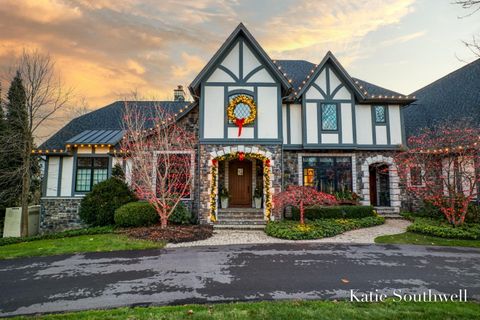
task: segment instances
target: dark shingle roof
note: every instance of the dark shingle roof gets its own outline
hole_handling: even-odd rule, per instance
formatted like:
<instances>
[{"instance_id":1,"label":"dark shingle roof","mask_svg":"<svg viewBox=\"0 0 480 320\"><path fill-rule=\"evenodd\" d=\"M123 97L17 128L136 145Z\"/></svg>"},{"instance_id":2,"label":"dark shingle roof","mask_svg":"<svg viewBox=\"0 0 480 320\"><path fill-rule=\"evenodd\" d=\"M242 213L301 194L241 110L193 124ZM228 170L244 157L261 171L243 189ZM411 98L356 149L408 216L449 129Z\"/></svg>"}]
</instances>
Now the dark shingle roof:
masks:
<instances>
[{"instance_id":1,"label":"dark shingle roof","mask_svg":"<svg viewBox=\"0 0 480 320\"><path fill-rule=\"evenodd\" d=\"M118 101L102 108L76 118L71 121L46 141L39 146L38 150L53 149L63 149L69 140L82 133L87 130L122 130L122 117L125 106L125 101ZM144 112L148 113L155 106L161 105L167 111L171 113L186 113L188 108L185 108L192 102L184 101L126 101L131 105L141 108L146 108Z\"/></svg>"},{"instance_id":2,"label":"dark shingle roof","mask_svg":"<svg viewBox=\"0 0 480 320\"><path fill-rule=\"evenodd\" d=\"M480 59L477 60L455 71L417 91L412 94L416 96L417 101L405 107L403 111L406 133L407 137L418 134L420 129L447 121L463 121L468 118L473 121L473 124L480 125Z\"/></svg>"},{"instance_id":3,"label":"dark shingle roof","mask_svg":"<svg viewBox=\"0 0 480 320\"><path fill-rule=\"evenodd\" d=\"M292 85L295 90L297 90L308 80L307 76L311 74L311 71L317 66L309 61L301 60L274 60L275 64L281 67L280 69L287 79L291 80ZM393 95L396 99L400 96L404 97L404 95L400 93L375 85L363 80L356 78L351 77L357 86L362 92L366 91L368 94L368 96L375 95L375 97L381 96L391 98Z\"/></svg>"}]
</instances>

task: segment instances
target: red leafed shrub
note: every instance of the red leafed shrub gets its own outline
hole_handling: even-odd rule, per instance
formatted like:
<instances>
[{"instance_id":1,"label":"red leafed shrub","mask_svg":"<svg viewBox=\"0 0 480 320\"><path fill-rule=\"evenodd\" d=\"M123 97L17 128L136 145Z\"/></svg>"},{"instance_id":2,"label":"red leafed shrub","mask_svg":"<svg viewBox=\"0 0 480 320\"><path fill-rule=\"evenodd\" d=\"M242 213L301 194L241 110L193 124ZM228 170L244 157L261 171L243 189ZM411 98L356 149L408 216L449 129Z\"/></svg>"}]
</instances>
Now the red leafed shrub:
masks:
<instances>
[{"instance_id":1,"label":"red leafed shrub","mask_svg":"<svg viewBox=\"0 0 480 320\"><path fill-rule=\"evenodd\" d=\"M286 206L292 206L300 208L300 223L304 225L304 208L308 207L317 206L330 206L338 204L337 199L333 195L321 192L318 191L311 187L299 186L289 186L286 190L280 193L274 195L273 200L274 206L274 210L278 212L282 212Z\"/></svg>"}]
</instances>

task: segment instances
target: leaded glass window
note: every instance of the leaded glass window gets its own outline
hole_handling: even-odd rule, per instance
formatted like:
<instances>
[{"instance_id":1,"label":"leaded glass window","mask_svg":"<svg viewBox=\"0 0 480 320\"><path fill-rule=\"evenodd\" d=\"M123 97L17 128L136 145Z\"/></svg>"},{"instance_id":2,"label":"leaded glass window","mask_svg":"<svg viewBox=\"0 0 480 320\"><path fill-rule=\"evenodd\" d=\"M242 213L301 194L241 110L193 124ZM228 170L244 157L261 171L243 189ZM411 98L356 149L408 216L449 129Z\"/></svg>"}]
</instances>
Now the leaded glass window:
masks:
<instances>
[{"instance_id":1,"label":"leaded glass window","mask_svg":"<svg viewBox=\"0 0 480 320\"><path fill-rule=\"evenodd\" d=\"M337 105L335 104L322 104L321 107L321 114L322 130L330 131L334 131L338 130L338 124Z\"/></svg>"},{"instance_id":2,"label":"leaded glass window","mask_svg":"<svg viewBox=\"0 0 480 320\"><path fill-rule=\"evenodd\" d=\"M315 188L316 190L328 193L352 191L352 172L351 157L303 157L303 182L304 186L310 186Z\"/></svg>"},{"instance_id":3,"label":"leaded glass window","mask_svg":"<svg viewBox=\"0 0 480 320\"><path fill-rule=\"evenodd\" d=\"M244 119L251 115L250 114L251 111L249 106L245 104L241 103L240 103L235 107L234 112L234 114L237 119ZM252 97L253 96L243 93L239 94L236 94L229 96L229 103L235 98L240 95L244 95L248 97ZM233 123L230 119L229 122L229 123Z\"/></svg>"},{"instance_id":4,"label":"leaded glass window","mask_svg":"<svg viewBox=\"0 0 480 320\"><path fill-rule=\"evenodd\" d=\"M96 184L105 180L108 178L108 157L81 157L77 159L76 176L75 191L80 192L87 192L91 191L92 187Z\"/></svg>"},{"instance_id":5,"label":"leaded glass window","mask_svg":"<svg viewBox=\"0 0 480 320\"><path fill-rule=\"evenodd\" d=\"M375 122L378 123L386 123L386 110L385 106L376 106L374 107L375 117Z\"/></svg>"}]
</instances>

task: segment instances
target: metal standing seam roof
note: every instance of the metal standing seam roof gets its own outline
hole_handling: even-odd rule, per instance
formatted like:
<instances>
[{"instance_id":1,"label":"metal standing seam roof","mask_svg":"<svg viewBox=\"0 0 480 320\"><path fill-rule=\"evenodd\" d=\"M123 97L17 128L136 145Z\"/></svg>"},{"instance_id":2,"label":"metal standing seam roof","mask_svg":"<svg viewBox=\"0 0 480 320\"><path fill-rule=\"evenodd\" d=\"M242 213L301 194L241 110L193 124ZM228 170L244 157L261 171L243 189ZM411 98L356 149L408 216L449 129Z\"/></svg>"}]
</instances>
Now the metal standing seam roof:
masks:
<instances>
[{"instance_id":1,"label":"metal standing seam roof","mask_svg":"<svg viewBox=\"0 0 480 320\"><path fill-rule=\"evenodd\" d=\"M107 144L114 145L118 143L122 138L123 134L123 130L86 130L66 141L66 143L71 144Z\"/></svg>"}]
</instances>

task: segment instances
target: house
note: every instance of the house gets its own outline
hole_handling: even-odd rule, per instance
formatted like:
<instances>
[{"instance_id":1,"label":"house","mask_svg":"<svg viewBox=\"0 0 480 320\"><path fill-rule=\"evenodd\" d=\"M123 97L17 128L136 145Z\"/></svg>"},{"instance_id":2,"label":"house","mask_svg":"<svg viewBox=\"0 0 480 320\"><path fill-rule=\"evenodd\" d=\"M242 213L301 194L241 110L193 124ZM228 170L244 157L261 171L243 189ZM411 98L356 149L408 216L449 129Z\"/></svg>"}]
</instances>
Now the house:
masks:
<instances>
[{"instance_id":1,"label":"house","mask_svg":"<svg viewBox=\"0 0 480 320\"><path fill-rule=\"evenodd\" d=\"M202 223L255 223L283 218L272 213L272 196L290 185L307 185L325 192L343 194L354 192L360 196L362 204L375 206L385 211L399 212L404 196L395 168L394 155L406 142L401 109L416 100L411 96L407 96L350 76L330 51L316 64L302 60L272 60L243 24L240 24L227 39L189 86L194 102L186 102L181 86L175 90L175 101L136 101L137 107L146 109L154 103L159 104L175 115L181 123L197 133L198 140L193 168L195 175L190 198L185 199ZM96 183L109 177L113 164L120 163L126 168L128 181L130 175L128 161L119 156L116 149L122 136L122 113L124 102L117 102L73 120L33 152L46 156L47 160L42 207L41 225L44 230L49 230L75 226L79 223L77 211L81 198ZM220 208L218 196L220 187L228 189L230 196L228 208ZM256 189L263 193L262 208L253 209L253 193Z\"/></svg>"}]
</instances>

